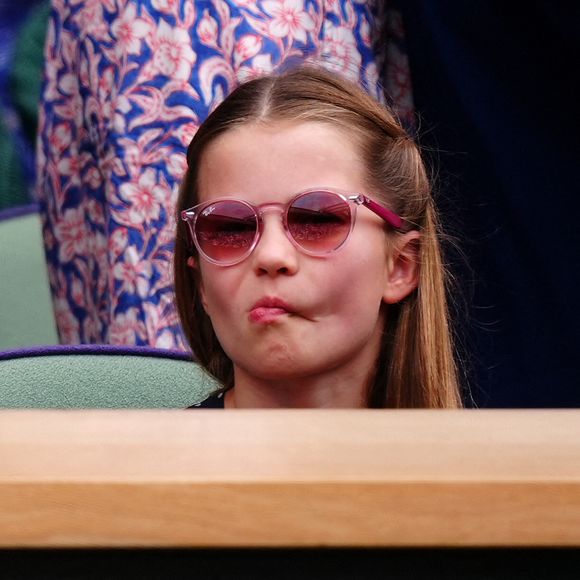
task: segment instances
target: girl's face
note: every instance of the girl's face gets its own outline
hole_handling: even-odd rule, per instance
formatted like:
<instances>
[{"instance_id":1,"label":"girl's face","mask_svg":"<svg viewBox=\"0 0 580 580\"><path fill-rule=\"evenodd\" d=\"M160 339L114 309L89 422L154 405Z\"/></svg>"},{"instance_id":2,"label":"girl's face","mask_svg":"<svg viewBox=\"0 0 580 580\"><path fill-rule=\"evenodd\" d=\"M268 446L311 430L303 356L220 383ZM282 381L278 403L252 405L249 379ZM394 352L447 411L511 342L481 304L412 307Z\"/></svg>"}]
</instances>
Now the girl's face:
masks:
<instances>
[{"instance_id":1,"label":"girl's face","mask_svg":"<svg viewBox=\"0 0 580 580\"><path fill-rule=\"evenodd\" d=\"M337 251L321 258L302 253L287 237L279 212L265 212L263 219L263 233L253 252L244 261L232 266L218 266L199 257L202 301L221 345L234 364L236 385L242 380L278 381L322 377L339 371L343 377L365 380L377 359L385 318L382 305L388 280L389 262L384 222L368 209L359 206L354 228L347 242ZM352 138L329 125L321 123L280 123L250 124L230 130L210 144L202 156L198 185L200 202L227 197L239 198L256 205L272 202L287 202L299 192L318 187L374 195L365 185L364 167Z\"/></svg>"}]
</instances>

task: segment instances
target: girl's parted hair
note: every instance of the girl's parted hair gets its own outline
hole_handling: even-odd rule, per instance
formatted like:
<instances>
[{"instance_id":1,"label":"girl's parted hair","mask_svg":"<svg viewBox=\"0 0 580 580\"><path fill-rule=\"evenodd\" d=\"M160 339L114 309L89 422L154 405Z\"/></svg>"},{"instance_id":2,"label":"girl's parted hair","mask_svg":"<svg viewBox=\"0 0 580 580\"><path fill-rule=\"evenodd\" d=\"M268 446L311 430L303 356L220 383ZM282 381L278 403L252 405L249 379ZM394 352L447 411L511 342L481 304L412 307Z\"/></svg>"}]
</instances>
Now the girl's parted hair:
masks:
<instances>
[{"instance_id":1,"label":"girl's parted hair","mask_svg":"<svg viewBox=\"0 0 580 580\"><path fill-rule=\"evenodd\" d=\"M232 128L251 123L284 121L305 122L324 122L349 133L359 148L373 193L403 218L410 228L420 231L419 270L419 287L400 303L388 306L387 326L384 332L380 355L368 389L367 407L457 408L461 406L449 313L446 297L446 274L440 251L440 232L427 175L418 147L388 110L353 83L321 69L305 67L280 74L251 80L234 90L200 127L190 144L187 155L188 169L181 187L177 208L177 231L174 261L174 274L177 308L185 334L198 361L227 389L233 386L233 364L221 347L209 318L202 307L199 289L199 269L187 266L187 260L192 252L185 223L179 219L180 212L199 203L197 187L199 166L206 147L220 135Z\"/></svg>"}]
</instances>

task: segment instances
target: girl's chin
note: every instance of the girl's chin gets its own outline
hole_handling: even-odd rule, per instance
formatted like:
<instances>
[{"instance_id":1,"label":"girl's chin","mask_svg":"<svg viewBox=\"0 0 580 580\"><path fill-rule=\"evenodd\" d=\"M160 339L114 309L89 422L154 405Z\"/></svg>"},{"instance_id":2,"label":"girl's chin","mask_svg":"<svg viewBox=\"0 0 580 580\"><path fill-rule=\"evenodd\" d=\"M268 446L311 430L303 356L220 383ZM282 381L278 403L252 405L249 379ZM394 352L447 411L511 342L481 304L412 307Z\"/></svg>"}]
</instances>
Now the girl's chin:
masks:
<instances>
[{"instance_id":1,"label":"girl's chin","mask_svg":"<svg viewBox=\"0 0 580 580\"><path fill-rule=\"evenodd\" d=\"M244 370L240 372L236 373L236 379L238 375L244 376L254 381L279 383L289 384L293 382L298 383L303 381L308 377L312 377L318 373L309 365L300 365L297 361L279 360L275 361L269 360L268 364L258 366L254 364L247 365L243 365Z\"/></svg>"}]
</instances>

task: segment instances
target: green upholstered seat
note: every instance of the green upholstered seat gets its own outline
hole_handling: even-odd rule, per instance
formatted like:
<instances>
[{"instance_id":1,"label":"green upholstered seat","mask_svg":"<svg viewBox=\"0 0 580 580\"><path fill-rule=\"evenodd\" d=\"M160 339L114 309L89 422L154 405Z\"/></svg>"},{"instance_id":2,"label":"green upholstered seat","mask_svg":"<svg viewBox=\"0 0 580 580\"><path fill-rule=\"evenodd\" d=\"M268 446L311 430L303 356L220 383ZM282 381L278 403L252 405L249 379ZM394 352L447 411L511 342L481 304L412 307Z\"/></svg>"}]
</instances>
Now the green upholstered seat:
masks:
<instances>
[{"instance_id":1,"label":"green upholstered seat","mask_svg":"<svg viewBox=\"0 0 580 580\"><path fill-rule=\"evenodd\" d=\"M126 347L79 345L70 347L63 346L0 352L0 407L9 408L185 408L206 398L208 394L216 390L219 386L197 364L188 359L186 354L142 347Z\"/></svg>"},{"instance_id":2,"label":"green upholstered seat","mask_svg":"<svg viewBox=\"0 0 580 580\"><path fill-rule=\"evenodd\" d=\"M48 277L41 231L40 218L36 207L30 206L22 208L0 212L0 349L14 348L33 345L58 344L58 339L49 287Z\"/></svg>"}]
</instances>

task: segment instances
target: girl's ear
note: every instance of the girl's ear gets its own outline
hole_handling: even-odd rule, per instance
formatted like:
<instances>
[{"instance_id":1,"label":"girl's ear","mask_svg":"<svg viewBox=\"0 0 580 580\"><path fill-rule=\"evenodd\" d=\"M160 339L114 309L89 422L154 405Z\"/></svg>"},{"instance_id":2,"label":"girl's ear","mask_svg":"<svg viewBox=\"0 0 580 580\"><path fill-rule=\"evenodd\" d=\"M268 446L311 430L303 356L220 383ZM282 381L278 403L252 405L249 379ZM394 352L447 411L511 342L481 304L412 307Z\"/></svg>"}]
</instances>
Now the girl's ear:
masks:
<instances>
[{"instance_id":1,"label":"girl's ear","mask_svg":"<svg viewBox=\"0 0 580 580\"><path fill-rule=\"evenodd\" d=\"M197 261L193 256L189 256L187 260L187 266L194 269L197 269Z\"/></svg>"},{"instance_id":2,"label":"girl's ear","mask_svg":"<svg viewBox=\"0 0 580 580\"><path fill-rule=\"evenodd\" d=\"M417 287L419 279L419 262L420 240L421 234L417 231L413 230L395 239L391 247L388 259L387 272L387 278L383 295L383 301L388 304L398 303L414 291Z\"/></svg>"}]
</instances>

